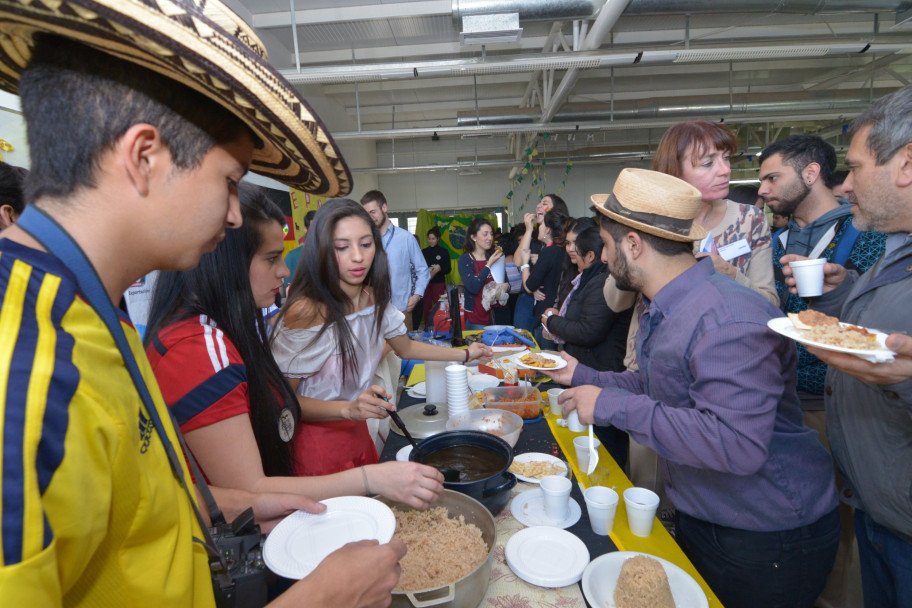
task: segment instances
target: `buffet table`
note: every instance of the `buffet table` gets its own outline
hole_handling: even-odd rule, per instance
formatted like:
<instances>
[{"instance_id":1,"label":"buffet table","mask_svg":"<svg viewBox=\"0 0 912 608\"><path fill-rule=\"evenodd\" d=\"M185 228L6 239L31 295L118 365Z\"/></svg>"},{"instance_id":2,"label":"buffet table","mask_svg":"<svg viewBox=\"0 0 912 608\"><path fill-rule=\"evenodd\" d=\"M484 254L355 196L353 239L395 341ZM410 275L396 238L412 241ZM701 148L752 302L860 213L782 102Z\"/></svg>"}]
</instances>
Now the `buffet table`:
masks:
<instances>
[{"instance_id":1,"label":"buffet table","mask_svg":"<svg viewBox=\"0 0 912 608\"><path fill-rule=\"evenodd\" d=\"M603 446L599 448L599 466L590 477L578 467L572 441L579 435L557 425L557 417L553 415L545 401L541 420L526 424L513 451L517 454L532 452L552 453L555 445L561 458L569 463L575 480L570 496L581 506L582 515L579 521L567 529L585 543L592 559L611 551L639 551L663 558L679 566L697 581L705 593L711 608L721 608L720 602L660 522L655 521L650 537L636 537L629 530L623 496L619 502L613 530L610 536L598 536L592 532L581 490L593 485L611 486L620 494L632 484ZM487 593L481 605L487 607L532 606L559 606L563 608L585 608L587 604L579 584L556 589L547 589L526 583L511 571L504 558L504 546L513 534L525 527L513 517L508 504L495 519L497 536L494 563ZM408 444L405 438L391 431L381 456L381 460L393 460L398 450ZM409 387L424 379L424 365L416 365L408 381ZM425 401L412 398L404 392L397 407L401 410ZM511 500L516 494L535 489L536 485L519 481L512 491ZM544 384L540 387L543 395L549 386Z\"/></svg>"}]
</instances>

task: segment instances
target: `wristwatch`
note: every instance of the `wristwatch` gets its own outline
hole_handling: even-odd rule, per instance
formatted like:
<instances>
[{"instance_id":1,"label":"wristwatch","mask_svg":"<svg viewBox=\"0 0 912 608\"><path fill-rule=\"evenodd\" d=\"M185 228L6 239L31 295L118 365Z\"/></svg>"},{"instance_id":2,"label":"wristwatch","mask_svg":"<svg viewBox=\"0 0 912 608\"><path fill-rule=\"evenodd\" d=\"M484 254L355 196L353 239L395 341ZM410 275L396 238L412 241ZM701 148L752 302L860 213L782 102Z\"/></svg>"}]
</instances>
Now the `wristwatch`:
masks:
<instances>
[{"instance_id":1,"label":"wristwatch","mask_svg":"<svg viewBox=\"0 0 912 608\"><path fill-rule=\"evenodd\" d=\"M524 264L520 266L520 272L522 272L522 271L530 268L530 265L528 264Z\"/></svg>"}]
</instances>

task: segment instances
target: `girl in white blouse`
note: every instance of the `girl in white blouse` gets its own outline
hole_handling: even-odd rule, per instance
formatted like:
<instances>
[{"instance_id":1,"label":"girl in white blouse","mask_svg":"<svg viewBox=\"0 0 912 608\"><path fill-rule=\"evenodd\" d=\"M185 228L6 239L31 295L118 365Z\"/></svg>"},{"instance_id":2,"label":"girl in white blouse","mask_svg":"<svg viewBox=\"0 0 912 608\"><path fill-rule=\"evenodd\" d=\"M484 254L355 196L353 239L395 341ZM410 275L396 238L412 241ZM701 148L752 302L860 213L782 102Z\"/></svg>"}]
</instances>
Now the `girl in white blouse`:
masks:
<instances>
[{"instance_id":1,"label":"girl in white blouse","mask_svg":"<svg viewBox=\"0 0 912 608\"><path fill-rule=\"evenodd\" d=\"M490 360L491 348L481 344L472 344L466 351L435 346L410 340L406 334L403 314L390 304L389 269L377 227L359 204L347 199L333 199L324 204L315 216L272 339L272 350L279 367L301 399L302 412L295 439L298 474L313 475L327 474L377 462L378 456L365 422L369 418L385 418L395 408L382 387L369 384L387 343L401 358L466 362L475 359Z\"/></svg>"}]
</instances>

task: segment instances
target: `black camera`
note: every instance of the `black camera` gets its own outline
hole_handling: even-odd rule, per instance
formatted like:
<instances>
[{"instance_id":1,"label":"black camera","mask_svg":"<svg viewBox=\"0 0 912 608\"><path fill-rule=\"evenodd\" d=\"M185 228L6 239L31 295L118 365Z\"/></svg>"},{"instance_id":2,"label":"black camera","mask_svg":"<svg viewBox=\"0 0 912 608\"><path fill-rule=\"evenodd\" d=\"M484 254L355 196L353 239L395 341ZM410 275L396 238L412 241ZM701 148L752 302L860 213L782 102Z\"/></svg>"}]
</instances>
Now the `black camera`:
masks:
<instances>
[{"instance_id":1,"label":"black camera","mask_svg":"<svg viewBox=\"0 0 912 608\"><path fill-rule=\"evenodd\" d=\"M223 521L209 529L220 558L213 557L210 562L217 608L261 608L267 604L267 581L268 573L262 555L262 535L259 527L255 522L252 508L249 508L229 524Z\"/></svg>"}]
</instances>

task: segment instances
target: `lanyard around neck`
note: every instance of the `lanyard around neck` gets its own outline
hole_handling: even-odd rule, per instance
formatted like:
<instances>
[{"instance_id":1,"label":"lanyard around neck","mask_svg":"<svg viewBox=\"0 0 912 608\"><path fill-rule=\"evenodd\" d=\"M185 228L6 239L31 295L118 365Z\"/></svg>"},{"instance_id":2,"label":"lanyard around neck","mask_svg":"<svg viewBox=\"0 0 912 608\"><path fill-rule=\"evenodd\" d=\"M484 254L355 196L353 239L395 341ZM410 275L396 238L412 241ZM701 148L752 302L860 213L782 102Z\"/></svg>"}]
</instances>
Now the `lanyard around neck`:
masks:
<instances>
[{"instance_id":1,"label":"lanyard around neck","mask_svg":"<svg viewBox=\"0 0 912 608\"><path fill-rule=\"evenodd\" d=\"M188 495L207 542L202 543L209 549L212 544L208 529L203 520L184 474L179 457L168 437L154 401L124 332L115 308L93 266L79 246L59 224L42 210L30 204L17 221L17 225L43 246L74 274L80 293L105 324L116 344L149 416L162 442L173 473Z\"/></svg>"},{"instance_id":2,"label":"lanyard around neck","mask_svg":"<svg viewBox=\"0 0 912 608\"><path fill-rule=\"evenodd\" d=\"M384 250L388 250L389 244L391 243L395 229L395 226L390 222L388 231L387 233L388 235L384 243Z\"/></svg>"}]
</instances>

